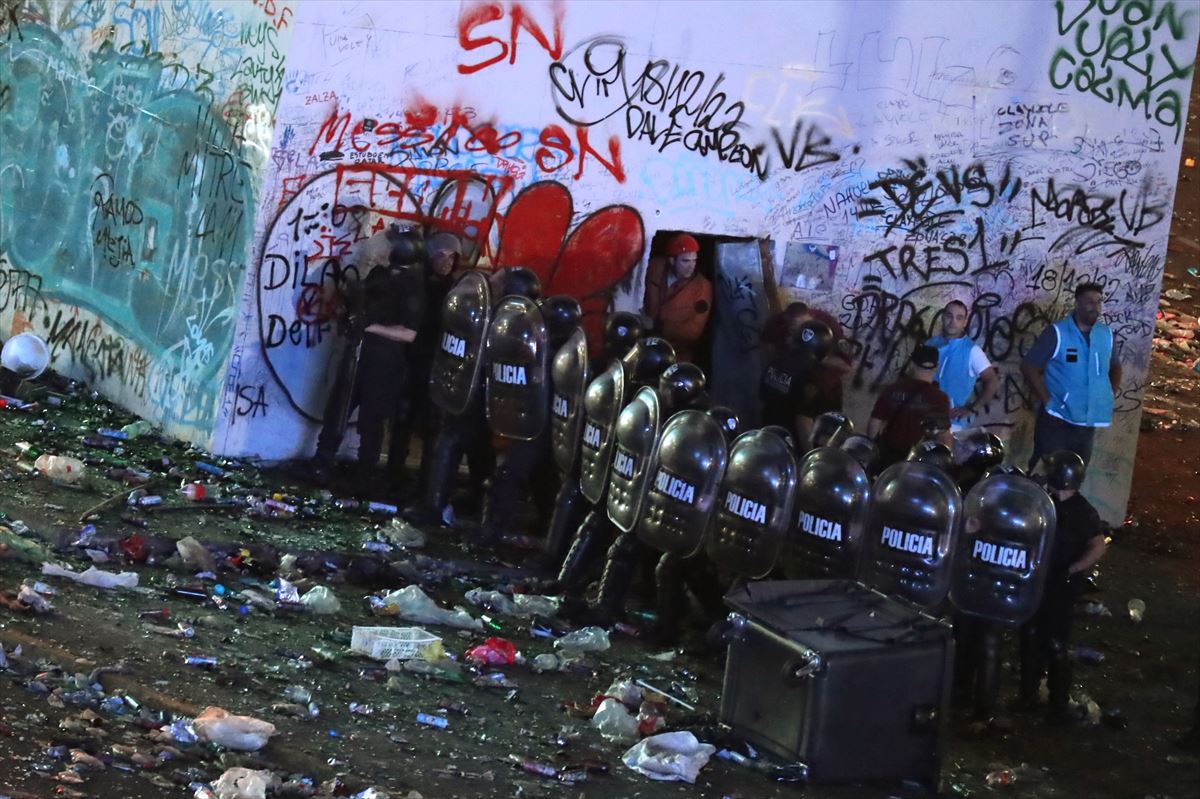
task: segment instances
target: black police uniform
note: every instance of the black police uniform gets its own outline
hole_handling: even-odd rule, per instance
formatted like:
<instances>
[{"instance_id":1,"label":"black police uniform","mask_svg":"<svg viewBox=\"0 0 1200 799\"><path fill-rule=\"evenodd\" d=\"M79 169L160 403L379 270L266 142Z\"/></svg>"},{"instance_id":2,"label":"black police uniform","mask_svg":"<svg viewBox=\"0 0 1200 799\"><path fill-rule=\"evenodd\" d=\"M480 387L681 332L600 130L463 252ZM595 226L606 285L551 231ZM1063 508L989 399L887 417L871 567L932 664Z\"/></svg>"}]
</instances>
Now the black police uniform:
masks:
<instances>
[{"instance_id":1,"label":"black police uniform","mask_svg":"<svg viewBox=\"0 0 1200 799\"><path fill-rule=\"evenodd\" d=\"M372 467L379 462L385 423L399 421L408 368L409 345L364 332L358 358L357 374L349 407L359 406L358 429L360 440L358 458L359 466ZM416 330L420 328L425 308L423 279L418 267L393 267L380 265L372 269L363 283L363 307L361 317L353 322L364 327L374 324L389 326L401 325ZM339 420L330 418L331 410L339 405L335 398L348 389L343 381L334 386L317 447L317 460L331 463L341 442Z\"/></svg>"},{"instance_id":2,"label":"black police uniform","mask_svg":"<svg viewBox=\"0 0 1200 799\"><path fill-rule=\"evenodd\" d=\"M1050 563L1042 600L1035 615L1021 630L1021 697L1027 703L1035 702L1042 673L1047 674L1051 713L1060 714L1067 710L1071 675L1069 650L1074 600L1085 583L1086 574L1068 575L1068 567L1082 557L1095 537L1103 534L1099 515L1089 501L1079 492L1065 500L1054 499L1057 522Z\"/></svg>"}]
</instances>

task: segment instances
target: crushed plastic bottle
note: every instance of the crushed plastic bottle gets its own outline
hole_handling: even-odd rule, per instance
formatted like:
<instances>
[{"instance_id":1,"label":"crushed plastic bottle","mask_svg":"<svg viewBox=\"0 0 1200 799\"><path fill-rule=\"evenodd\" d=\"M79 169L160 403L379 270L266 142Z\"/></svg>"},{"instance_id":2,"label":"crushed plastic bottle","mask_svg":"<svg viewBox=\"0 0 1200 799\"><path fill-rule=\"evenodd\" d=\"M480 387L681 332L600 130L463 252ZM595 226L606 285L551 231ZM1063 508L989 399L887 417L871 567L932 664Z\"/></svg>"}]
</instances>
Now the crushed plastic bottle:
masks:
<instances>
[{"instance_id":1,"label":"crushed plastic bottle","mask_svg":"<svg viewBox=\"0 0 1200 799\"><path fill-rule=\"evenodd\" d=\"M137 421L127 424L120 428L120 432L124 433L127 438L131 439L143 436L153 431L154 426L149 420L139 419Z\"/></svg>"},{"instance_id":2,"label":"crushed plastic bottle","mask_svg":"<svg viewBox=\"0 0 1200 799\"><path fill-rule=\"evenodd\" d=\"M555 648L565 652L582 653L607 651L611 647L608 632L600 627L590 626L576 630L561 637L554 642Z\"/></svg>"},{"instance_id":3,"label":"crushed plastic bottle","mask_svg":"<svg viewBox=\"0 0 1200 799\"><path fill-rule=\"evenodd\" d=\"M218 500L222 494L220 486L195 482L186 484L181 487L180 492L187 500L193 501Z\"/></svg>"}]
</instances>

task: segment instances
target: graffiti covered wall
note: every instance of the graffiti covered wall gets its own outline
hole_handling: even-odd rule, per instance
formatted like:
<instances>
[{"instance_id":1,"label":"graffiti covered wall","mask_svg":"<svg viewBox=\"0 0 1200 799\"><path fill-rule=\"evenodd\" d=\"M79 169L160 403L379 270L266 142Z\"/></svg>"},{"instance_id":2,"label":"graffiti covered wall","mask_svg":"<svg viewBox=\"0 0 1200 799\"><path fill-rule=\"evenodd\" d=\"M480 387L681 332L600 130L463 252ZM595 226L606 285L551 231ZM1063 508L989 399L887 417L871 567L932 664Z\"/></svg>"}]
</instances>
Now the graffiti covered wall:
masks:
<instances>
[{"instance_id":1,"label":"graffiti covered wall","mask_svg":"<svg viewBox=\"0 0 1200 799\"><path fill-rule=\"evenodd\" d=\"M520 264L539 270L548 291L581 298L593 327L608 307L639 309L650 242L663 229L764 241L770 259L764 286L774 304L798 297L838 314L859 355L847 386L849 410L863 424L876 388L893 378L948 298L962 299L974 309L970 332L1001 368L1004 389L983 418L1021 453L1029 446L1031 398L1016 368L1041 328L1067 311L1075 284L1101 281L1125 368L1114 426L1101 434L1089 485L1107 519L1119 519L1127 497L1200 19L1194 4L1158 0L1021 3L898 2L710 3L634 2L303 3L278 28L270 69L241 67L266 41L245 33L257 14L278 25L281 5L239 3L181 47L145 42L128 3L78 5L107 14L120 46L105 49L92 14L35 14L20 27L28 49L74 37L88 46L17 58L9 41L0 72L0 123L23 131L22 167L0 179L0 241L10 270L25 270L35 288L0 295L66 306L180 375L186 398L160 377L156 386L212 430L216 449L280 459L310 453L341 342L327 291L335 268L354 268L359 243L388 222L455 230L479 265ZM114 89L72 117L66 70L99 86L160 64L154 114L179 120L145 141L106 130L127 114ZM743 298L738 339L752 355L767 305L718 273L718 296ZM272 80L279 99L273 115L224 109L247 77ZM26 224L44 206L71 214L80 236ZM123 172L109 151L161 163L170 180L148 180L149 170ZM17 310L11 298L3 319L42 321L48 335L55 315ZM78 122L84 112L103 114L106 135L83 135ZM173 0L136 9L165 19L190 5ZM222 64L225 81L203 75L191 62ZM183 84L172 67L179 53L192 53ZM223 152L238 155L221 167L198 164ZM154 201L161 207L153 236L144 230ZM208 237L212 213L227 221ZM197 336L213 346L202 362Z\"/></svg>"},{"instance_id":2,"label":"graffiti covered wall","mask_svg":"<svg viewBox=\"0 0 1200 799\"><path fill-rule=\"evenodd\" d=\"M48 340L56 370L84 380L134 411L160 423L172 434L205 444L211 439L225 366L231 349L264 165L267 161L292 19L291 8L274 0L247 2L95 0L64 2L3 0L0 21L0 335L32 330Z\"/></svg>"}]
</instances>

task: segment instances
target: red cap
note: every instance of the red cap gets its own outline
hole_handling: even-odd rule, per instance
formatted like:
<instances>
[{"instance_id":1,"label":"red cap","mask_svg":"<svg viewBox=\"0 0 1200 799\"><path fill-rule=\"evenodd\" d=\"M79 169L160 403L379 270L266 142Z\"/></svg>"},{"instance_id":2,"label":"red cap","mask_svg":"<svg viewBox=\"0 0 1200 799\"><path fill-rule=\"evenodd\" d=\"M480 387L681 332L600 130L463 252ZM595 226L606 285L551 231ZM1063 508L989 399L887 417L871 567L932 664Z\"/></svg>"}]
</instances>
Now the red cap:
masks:
<instances>
[{"instance_id":1,"label":"red cap","mask_svg":"<svg viewBox=\"0 0 1200 799\"><path fill-rule=\"evenodd\" d=\"M698 253L699 249L699 245L695 238L688 234L684 233L680 233L675 235L668 243L666 252L669 257L676 257L687 252Z\"/></svg>"}]
</instances>

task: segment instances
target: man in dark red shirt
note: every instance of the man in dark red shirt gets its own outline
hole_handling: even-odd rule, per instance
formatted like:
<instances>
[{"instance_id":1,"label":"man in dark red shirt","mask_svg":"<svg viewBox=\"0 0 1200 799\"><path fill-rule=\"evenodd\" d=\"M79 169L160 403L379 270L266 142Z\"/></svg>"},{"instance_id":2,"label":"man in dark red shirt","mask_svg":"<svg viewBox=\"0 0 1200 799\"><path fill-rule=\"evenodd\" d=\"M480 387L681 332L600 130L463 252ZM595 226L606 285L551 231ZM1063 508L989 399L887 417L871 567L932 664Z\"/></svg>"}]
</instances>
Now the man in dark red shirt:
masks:
<instances>
[{"instance_id":1,"label":"man in dark red shirt","mask_svg":"<svg viewBox=\"0 0 1200 799\"><path fill-rule=\"evenodd\" d=\"M948 447L953 443L950 434L950 400L933 379L938 363L938 349L923 344L915 349L910 361L908 374L884 388L875 405L868 425L867 434L879 444L881 465L888 465L904 459L911 448L926 436L932 435Z\"/></svg>"}]
</instances>

